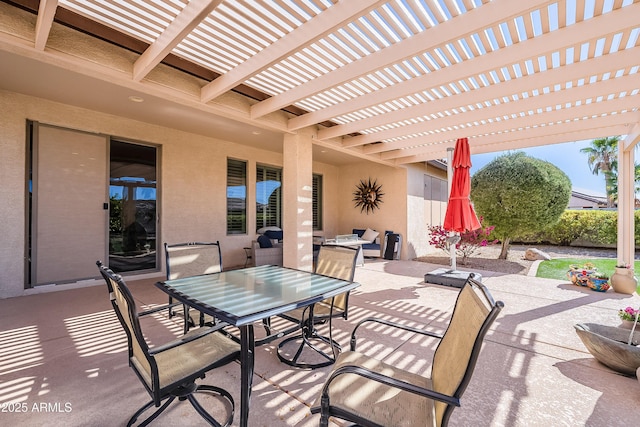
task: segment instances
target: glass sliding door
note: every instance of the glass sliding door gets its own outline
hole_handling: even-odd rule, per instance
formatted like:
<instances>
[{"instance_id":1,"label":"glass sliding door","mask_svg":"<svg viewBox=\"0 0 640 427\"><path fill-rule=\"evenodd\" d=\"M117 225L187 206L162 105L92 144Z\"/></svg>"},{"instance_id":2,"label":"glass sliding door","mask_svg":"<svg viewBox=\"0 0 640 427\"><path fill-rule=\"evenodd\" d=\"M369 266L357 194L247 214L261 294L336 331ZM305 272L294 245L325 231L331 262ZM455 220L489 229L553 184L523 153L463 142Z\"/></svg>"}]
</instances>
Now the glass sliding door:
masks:
<instances>
[{"instance_id":1,"label":"glass sliding door","mask_svg":"<svg viewBox=\"0 0 640 427\"><path fill-rule=\"evenodd\" d=\"M156 224L157 220L156 209L157 194L156 179L157 149L153 147L113 140L110 144L109 220L109 266L116 272L121 272L157 269L157 257Z\"/></svg>"}]
</instances>

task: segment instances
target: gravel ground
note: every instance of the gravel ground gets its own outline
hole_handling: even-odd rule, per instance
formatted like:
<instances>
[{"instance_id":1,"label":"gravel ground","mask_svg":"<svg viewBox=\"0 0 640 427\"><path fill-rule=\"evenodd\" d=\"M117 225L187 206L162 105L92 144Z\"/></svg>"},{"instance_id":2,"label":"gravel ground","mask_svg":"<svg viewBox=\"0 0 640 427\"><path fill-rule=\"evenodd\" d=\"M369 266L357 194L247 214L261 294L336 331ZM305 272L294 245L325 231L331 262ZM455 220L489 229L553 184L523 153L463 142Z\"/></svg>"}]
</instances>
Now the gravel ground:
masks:
<instances>
[{"instance_id":1,"label":"gravel ground","mask_svg":"<svg viewBox=\"0 0 640 427\"><path fill-rule=\"evenodd\" d=\"M525 260L524 255L527 249L532 248L538 249L546 253L552 258L581 258L585 259L594 258L616 258L616 249L574 247L539 245L511 245L506 260L498 259L500 251L500 244L486 247L480 249L478 253L467 259L467 263L463 265L461 257L458 257L457 262L459 267L475 269L495 271L510 274L518 274L527 275L534 261ZM439 251L433 254L415 259L419 261L443 265L450 265L450 257L443 251Z\"/></svg>"}]
</instances>

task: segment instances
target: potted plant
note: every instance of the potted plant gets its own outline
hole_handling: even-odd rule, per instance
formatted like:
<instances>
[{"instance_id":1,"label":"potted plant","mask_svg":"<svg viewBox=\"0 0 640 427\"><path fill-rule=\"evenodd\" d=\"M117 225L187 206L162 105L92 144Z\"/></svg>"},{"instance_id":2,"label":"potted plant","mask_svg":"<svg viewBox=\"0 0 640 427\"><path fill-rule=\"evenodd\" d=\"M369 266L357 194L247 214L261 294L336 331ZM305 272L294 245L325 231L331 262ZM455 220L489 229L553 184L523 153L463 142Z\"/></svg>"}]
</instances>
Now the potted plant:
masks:
<instances>
[{"instance_id":1,"label":"potted plant","mask_svg":"<svg viewBox=\"0 0 640 427\"><path fill-rule=\"evenodd\" d=\"M637 284L637 280L634 274L634 270L630 264L619 264L615 266L615 272L611 278L611 285L615 292L619 293L628 294L632 294L636 288Z\"/></svg>"},{"instance_id":2,"label":"potted plant","mask_svg":"<svg viewBox=\"0 0 640 427\"><path fill-rule=\"evenodd\" d=\"M637 316L640 310L637 310L629 306L624 309L620 309L618 312L618 315L622 323L621 326L625 328L631 329L633 326Z\"/></svg>"},{"instance_id":3,"label":"potted plant","mask_svg":"<svg viewBox=\"0 0 640 427\"><path fill-rule=\"evenodd\" d=\"M588 286L588 276L593 273L596 269L595 265L591 262L587 262L580 266L576 264L571 264L567 273L567 276L572 283L579 286Z\"/></svg>"},{"instance_id":4,"label":"potted plant","mask_svg":"<svg viewBox=\"0 0 640 427\"><path fill-rule=\"evenodd\" d=\"M587 282L588 287L595 291L602 292L607 291L610 287L609 282L608 284L609 277L606 273L600 272L596 270L589 274Z\"/></svg>"}]
</instances>

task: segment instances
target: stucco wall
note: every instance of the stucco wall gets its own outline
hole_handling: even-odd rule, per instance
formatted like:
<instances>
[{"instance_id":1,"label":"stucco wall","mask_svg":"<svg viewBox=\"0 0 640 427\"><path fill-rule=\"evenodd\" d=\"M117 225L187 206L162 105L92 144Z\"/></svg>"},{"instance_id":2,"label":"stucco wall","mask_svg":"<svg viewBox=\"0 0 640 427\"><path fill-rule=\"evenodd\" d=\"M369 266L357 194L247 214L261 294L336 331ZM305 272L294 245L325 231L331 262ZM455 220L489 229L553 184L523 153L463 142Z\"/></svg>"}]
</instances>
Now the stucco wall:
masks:
<instances>
[{"instance_id":1,"label":"stucco wall","mask_svg":"<svg viewBox=\"0 0 640 427\"><path fill-rule=\"evenodd\" d=\"M339 224L336 234L350 234L353 228L369 228L374 229L382 233L386 230L391 230L402 235L404 242L402 246L406 246L407 192L407 170L402 167L395 168L378 164L363 163L340 166L339 191ZM380 208L368 214L355 207L353 193L356 189L356 185L362 180L368 182L369 178L382 186L381 190L384 194ZM401 252L402 258L406 259L406 252L404 248Z\"/></svg>"},{"instance_id":2,"label":"stucco wall","mask_svg":"<svg viewBox=\"0 0 640 427\"><path fill-rule=\"evenodd\" d=\"M370 228L380 231L391 230L402 235L403 242L401 258L407 260L425 255L436 250L428 244L428 236L427 227L432 221L431 217L434 210L444 212L447 203L429 201L424 199L424 175L431 175L446 180L446 172L421 164L393 167L363 162L340 167L339 190L339 222L336 234L350 234L353 228ZM367 215L354 205L353 194L360 180L368 181L369 177L382 185L383 201L380 208Z\"/></svg>"},{"instance_id":3,"label":"stucco wall","mask_svg":"<svg viewBox=\"0 0 640 427\"><path fill-rule=\"evenodd\" d=\"M244 248L255 238L255 211L248 202L248 235L226 236L226 207L226 158L230 157L247 161L248 183L248 200L254 200L256 162L282 167L282 154L163 127L5 91L0 92L0 150L2 154L0 158L0 234L0 298L24 294L25 182L25 158L26 120L32 120L73 129L106 134L133 141L138 141L158 145L161 151L159 187L159 229L158 241L173 243L201 240L220 240L222 244L224 267L243 265L245 258ZM336 220L331 216L337 211L338 199L335 189L338 184L338 168L314 161L313 170L324 175L324 223L331 231L335 226ZM161 255L158 262L164 271L164 259Z\"/></svg>"},{"instance_id":4,"label":"stucco wall","mask_svg":"<svg viewBox=\"0 0 640 427\"><path fill-rule=\"evenodd\" d=\"M226 236L226 200L226 157L247 161L248 183L247 195L250 206L255 197L255 173L256 163L282 167L282 154L222 140L176 130L0 90L0 149L2 153L0 157L0 234L0 298L24 294L25 218L25 167L26 121L31 120L67 128L110 135L133 142L137 141L160 146L159 207L158 241L172 243L200 240L221 240L225 268L244 264L245 254L243 249L254 239L255 209L248 208L248 235ZM393 167L364 162L337 166L313 162L313 172L323 175L323 229L313 234L328 237L351 232L352 228L371 228L379 230L392 230L403 235L402 258L407 260L430 251L425 242L424 203L421 190L425 173L432 173L423 166ZM367 215L354 207L353 192L358 181L370 179L377 180L385 194L380 209ZM162 253L158 263L164 271L164 259Z\"/></svg>"}]
</instances>

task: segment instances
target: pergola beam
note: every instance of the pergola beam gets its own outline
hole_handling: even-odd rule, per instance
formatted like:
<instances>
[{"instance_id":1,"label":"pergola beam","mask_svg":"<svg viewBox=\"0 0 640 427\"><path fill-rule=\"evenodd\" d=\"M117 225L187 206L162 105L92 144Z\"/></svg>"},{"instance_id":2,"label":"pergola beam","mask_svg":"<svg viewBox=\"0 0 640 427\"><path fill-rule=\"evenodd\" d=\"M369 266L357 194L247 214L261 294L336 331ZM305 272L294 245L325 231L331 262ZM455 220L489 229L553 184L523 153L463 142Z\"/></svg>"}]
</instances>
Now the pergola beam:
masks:
<instances>
[{"instance_id":1,"label":"pergola beam","mask_svg":"<svg viewBox=\"0 0 640 427\"><path fill-rule=\"evenodd\" d=\"M478 127L481 133L473 132L473 128L465 129L453 129L436 134L434 138L420 146L414 148L391 150L381 154L381 158L386 160L413 155L419 155L432 145L444 141L455 140L462 134L469 138L489 136L510 135L512 139L518 139L516 135L526 132L534 133L549 127L553 133L557 127L566 126L575 123L581 123L583 127L591 128L590 123L583 123L597 119L604 127L609 124L624 125L619 118L620 114L601 116L591 104L564 110L546 112L545 116L549 121L532 124L527 116L509 120L501 121L488 126ZM623 107L628 107L638 101L630 99ZM628 120L630 113L626 113L622 115ZM578 109L584 115L577 115ZM365 154L372 154L365 150ZM423 138L415 138L419 141Z\"/></svg>"},{"instance_id":2,"label":"pergola beam","mask_svg":"<svg viewBox=\"0 0 640 427\"><path fill-rule=\"evenodd\" d=\"M471 152L475 154L480 147L492 146L490 151L501 151L505 149L515 149L533 146L526 142L531 139L538 139L537 145L547 145L541 142L547 138L551 139L554 135L564 136L556 142L570 142L582 139L575 136L579 133L593 136L585 136L591 138L601 136L619 135L625 131L630 120L635 119L636 112L628 112L621 114L616 114L609 117L599 117L532 128L521 131L512 131L469 138ZM396 162L403 164L426 161L444 157L434 157L434 153L444 152L447 146L453 146L456 140L449 140L445 143L435 144L430 147L426 147L419 153L396 158ZM500 143L510 143L508 148L498 149L493 146ZM458 137L465 136L461 130Z\"/></svg>"},{"instance_id":3,"label":"pergola beam","mask_svg":"<svg viewBox=\"0 0 640 427\"><path fill-rule=\"evenodd\" d=\"M289 120L289 129L293 130L390 101L417 93L423 88L430 88L461 80L473 75L481 73L487 73L496 69L496 64L510 64L517 63L565 49L569 47L577 46L588 40L594 40L615 34L637 26L637 17L640 13L640 3L636 3L625 8L616 10L600 17L601 24L596 30L584 21L526 41L452 65L441 70L399 83L341 103L334 106L296 117Z\"/></svg>"},{"instance_id":4,"label":"pergola beam","mask_svg":"<svg viewBox=\"0 0 640 427\"><path fill-rule=\"evenodd\" d=\"M482 111L489 110L493 117L534 108L531 106L519 107L520 103L532 100L532 98L522 98L522 94L527 92L532 87L543 87L553 80L564 85L563 79L568 75L572 76L572 81L594 75L599 75L609 72L615 72L640 55L640 46L608 55L604 55L591 61L580 62L550 70L544 74L537 73L517 79L513 79L499 84L483 87L472 91L446 97L412 108L412 113L419 117L425 117L436 111L450 111L456 109L468 110L468 106L506 97L510 97L511 101L486 109L478 109L464 112L465 121L472 122L479 119L478 114L486 116ZM458 123L460 118L456 114L441 119L429 120L419 123L356 136L344 140L344 146L349 147L381 141L412 133L423 132L434 128L434 123L444 123L440 126L447 126ZM570 94L572 100L592 98L613 93L611 83L619 79L610 79L589 85L579 86L533 97L536 101L548 100L548 105L565 104L565 99L552 99L557 97L552 95L561 93L562 98ZM355 128L361 121L363 126L379 126L386 123L394 123L408 118L406 108L391 113L348 124L323 129L318 132L318 139L334 137L346 132L351 133L368 127ZM635 86L620 87L623 91ZM511 100L514 95L519 96L517 101ZM547 106L540 104L537 108L543 108ZM343 130L333 130L342 126Z\"/></svg>"},{"instance_id":5,"label":"pergola beam","mask_svg":"<svg viewBox=\"0 0 640 427\"><path fill-rule=\"evenodd\" d=\"M522 4L508 0L498 0L478 8L473 9L451 21L445 22L397 43L387 48L361 58L280 94L260 102L252 107L252 117L258 117L287 106L333 87L353 80L359 77L370 73L374 70L381 69L436 47L451 40L458 39L473 33L483 31L485 27L507 20L523 13L540 7L550 2L546 0L530 0L524 9ZM295 128L305 127L304 124ZM359 3L354 1L349 3Z\"/></svg>"},{"instance_id":6,"label":"pergola beam","mask_svg":"<svg viewBox=\"0 0 640 427\"><path fill-rule=\"evenodd\" d=\"M190 0L181 12L167 27L158 37L155 42L150 45L135 62L133 68L133 81L140 81L156 66L190 33L223 1L221 0Z\"/></svg>"},{"instance_id":7,"label":"pergola beam","mask_svg":"<svg viewBox=\"0 0 640 427\"><path fill-rule=\"evenodd\" d=\"M58 0L41 0L39 6L35 31L35 41L34 45L35 49L40 51L44 50L54 19L58 4Z\"/></svg>"},{"instance_id":8,"label":"pergola beam","mask_svg":"<svg viewBox=\"0 0 640 427\"><path fill-rule=\"evenodd\" d=\"M243 83L273 65L279 62L328 34L352 21L354 17L365 13L386 2L382 0L343 1L330 7L319 15L290 32L250 58L238 65L233 69L222 75L202 88L201 93L202 102L207 102ZM256 115L261 116L267 113Z\"/></svg>"}]
</instances>

